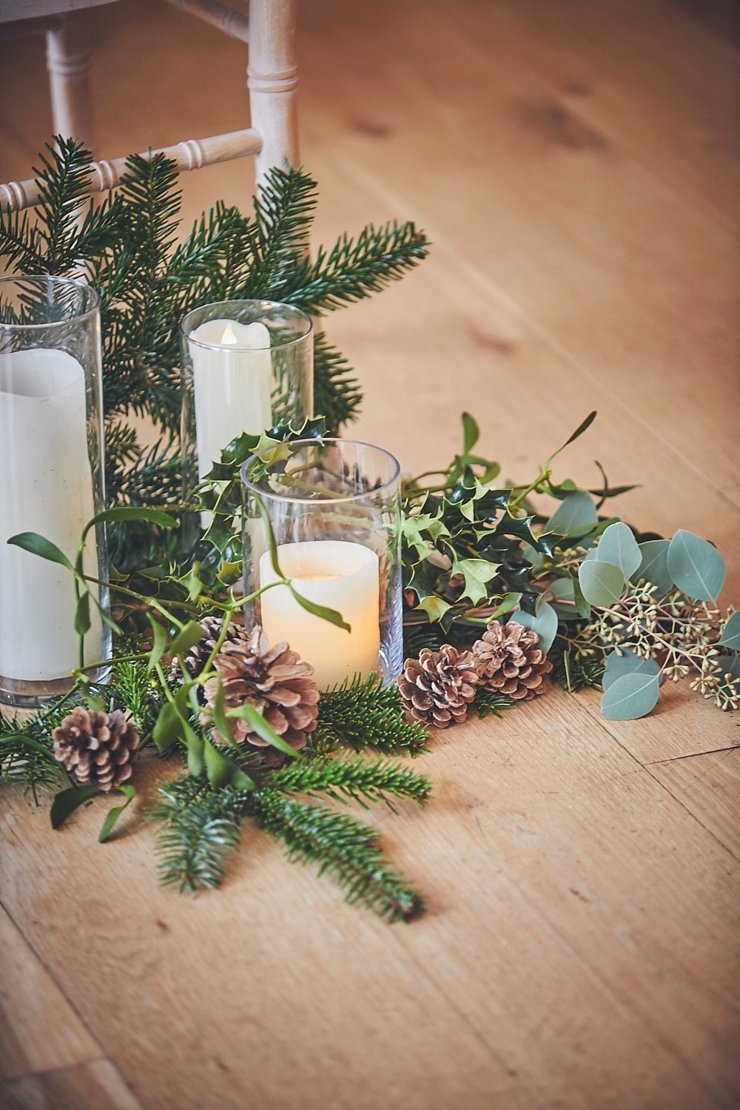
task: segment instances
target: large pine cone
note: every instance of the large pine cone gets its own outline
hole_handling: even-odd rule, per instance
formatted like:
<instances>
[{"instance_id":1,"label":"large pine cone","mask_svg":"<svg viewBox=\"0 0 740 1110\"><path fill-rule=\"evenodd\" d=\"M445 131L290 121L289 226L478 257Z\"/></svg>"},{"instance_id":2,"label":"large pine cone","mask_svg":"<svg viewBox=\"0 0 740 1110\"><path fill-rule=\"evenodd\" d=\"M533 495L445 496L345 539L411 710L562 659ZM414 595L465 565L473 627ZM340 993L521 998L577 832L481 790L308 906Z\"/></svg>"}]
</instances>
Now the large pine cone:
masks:
<instances>
[{"instance_id":1,"label":"large pine cone","mask_svg":"<svg viewBox=\"0 0 740 1110\"><path fill-rule=\"evenodd\" d=\"M108 792L130 778L132 773L132 762L140 741L134 725L120 709L109 713L78 706L52 731L54 756L80 784L97 785L101 791Z\"/></svg>"},{"instance_id":2,"label":"large pine cone","mask_svg":"<svg viewBox=\"0 0 740 1110\"><path fill-rule=\"evenodd\" d=\"M199 622L204 635L201 640L187 651L183 657L185 668L190 679L197 678L203 670L221 632L223 625L223 619L215 615L209 615ZM244 635L244 627L239 623L231 623L228 629L225 642L233 641ZM175 658L172 662L170 670L170 681L179 683L183 683L183 675L179 659Z\"/></svg>"},{"instance_id":3,"label":"large pine cone","mask_svg":"<svg viewBox=\"0 0 740 1110\"><path fill-rule=\"evenodd\" d=\"M545 692L544 677L553 669L545 651L538 646L539 640L537 633L512 620L503 626L499 621L492 621L483 635L473 646L475 662L482 684L500 692L514 701L529 700Z\"/></svg>"},{"instance_id":4,"label":"large pine cone","mask_svg":"<svg viewBox=\"0 0 740 1110\"><path fill-rule=\"evenodd\" d=\"M461 652L452 645L445 644L437 651L427 648L422 649L417 659L408 659L398 680L398 687L404 706L411 716L418 720L441 729L465 720L479 680L472 653L468 651Z\"/></svg>"},{"instance_id":5,"label":"large pine cone","mask_svg":"<svg viewBox=\"0 0 740 1110\"><path fill-rule=\"evenodd\" d=\"M286 642L281 642L270 648L266 636L259 625L248 631L242 629L239 636L225 642L214 661L214 666L220 677L207 680L204 687L207 704L212 706L220 684L223 688L226 710L251 703L259 710L272 728L292 747L300 749L306 745L308 733L316 728L318 712L319 690L313 678L313 667L300 660L297 653L290 650ZM247 722L238 718L229 718L232 735L236 741L259 749L269 762L279 762L281 757L265 740L251 730ZM210 723L210 714L203 714L203 720ZM216 730L216 738L223 740Z\"/></svg>"}]
</instances>

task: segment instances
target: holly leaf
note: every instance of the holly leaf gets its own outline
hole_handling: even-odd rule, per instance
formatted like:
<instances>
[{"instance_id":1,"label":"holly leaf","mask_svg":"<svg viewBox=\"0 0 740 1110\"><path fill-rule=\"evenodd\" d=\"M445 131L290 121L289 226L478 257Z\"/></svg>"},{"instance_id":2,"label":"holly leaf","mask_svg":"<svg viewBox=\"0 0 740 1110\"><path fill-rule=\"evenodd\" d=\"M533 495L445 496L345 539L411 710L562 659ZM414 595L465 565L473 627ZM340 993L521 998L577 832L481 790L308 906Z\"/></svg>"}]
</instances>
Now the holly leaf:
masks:
<instances>
[{"instance_id":1,"label":"holly leaf","mask_svg":"<svg viewBox=\"0 0 740 1110\"><path fill-rule=\"evenodd\" d=\"M498 572L500 564L477 558L463 559L454 558L452 571L463 575L465 583L464 588L464 595L475 605L488 596L486 585Z\"/></svg>"}]
</instances>

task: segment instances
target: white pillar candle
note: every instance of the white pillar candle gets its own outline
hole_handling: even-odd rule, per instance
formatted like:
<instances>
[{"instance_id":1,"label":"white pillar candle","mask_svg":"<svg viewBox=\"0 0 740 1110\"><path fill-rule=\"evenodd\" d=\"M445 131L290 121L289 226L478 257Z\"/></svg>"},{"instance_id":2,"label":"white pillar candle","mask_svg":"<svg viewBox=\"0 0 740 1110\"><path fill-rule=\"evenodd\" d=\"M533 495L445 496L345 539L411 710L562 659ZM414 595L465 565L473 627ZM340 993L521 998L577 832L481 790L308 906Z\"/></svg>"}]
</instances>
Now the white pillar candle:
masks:
<instances>
[{"instance_id":1,"label":"white pillar candle","mask_svg":"<svg viewBox=\"0 0 740 1110\"><path fill-rule=\"evenodd\" d=\"M379 559L375 552L359 543L344 541L324 540L278 545L278 562L285 576L291 579L297 591L312 602L337 610L352 629L348 632L308 612L299 605L286 587L276 586L261 595L262 625L271 645L284 640L306 661L314 666L316 683L324 689L360 673L364 676L379 669ZM260 558L260 587L277 580L268 550Z\"/></svg>"},{"instance_id":2,"label":"white pillar candle","mask_svg":"<svg viewBox=\"0 0 740 1110\"><path fill-rule=\"evenodd\" d=\"M199 478L203 477L220 458L221 451L234 437L243 433L258 434L271 426L272 418L270 397L272 369L269 330L262 322L255 322L245 325L228 319L215 319L203 323L190 334L193 369L197 451Z\"/></svg>"},{"instance_id":3,"label":"white pillar candle","mask_svg":"<svg viewBox=\"0 0 740 1110\"><path fill-rule=\"evenodd\" d=\"M75 603L72 574L66 569L5 542L16 533L33 530L53 542L73 561L84 525L95 514L88 447L84 368L71 356L59 350L32 349L0 355L0 675L15 681L49 681L66 677L78 664L78 639L73 627ZM100 659L102 654L102 624L93 605L91 629L85 641L87 663ZM90 538L85 570L98 575L93 533Z\"/></svg>"}]
</instances>

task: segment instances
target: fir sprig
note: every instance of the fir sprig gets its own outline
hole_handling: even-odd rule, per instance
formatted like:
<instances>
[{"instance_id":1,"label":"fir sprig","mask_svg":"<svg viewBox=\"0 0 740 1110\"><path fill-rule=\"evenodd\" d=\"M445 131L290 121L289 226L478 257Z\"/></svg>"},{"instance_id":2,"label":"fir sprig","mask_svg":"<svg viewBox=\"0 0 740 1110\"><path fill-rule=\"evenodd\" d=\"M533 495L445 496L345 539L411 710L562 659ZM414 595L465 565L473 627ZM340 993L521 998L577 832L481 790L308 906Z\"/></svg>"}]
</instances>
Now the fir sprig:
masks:
<instances>
[{"instance_id":1,"label":"fir sprig","mask_svg":"<svg viewBox=\"0 0 740 1110\"><path fill-rule=\"evenodd\" d=\"M148 815L148 820L164 822L164 827L158 838L159 876L163 885L175 885L182 892L213 888L221 883L228 858L239 845L241 820L245 807L244 795L230 787L212 788L205 779L186 776L159 786L159 799Z\"/></svg>"},{"instance_id":2,"label":"fir sprig","mask_svg":"<svg viewBox=\"0 0 740 1110\"><path fill-rule=\"evenodd\" d=\"M330 749L344 743L356 749L370 747L386 753L403 751L414 756L425 750L427 734L421 723L405 721L397 688L395 684L385 687L378 676L372 675L365 679L357 678L323 694L320 701L318 724L313 743L317 746Z\"/></svg>"},{"instance_id":3,"label":"fir sprig","mask_svg":"<svg viewBox=\"0 0 740 1110\"><path fill-rule=\"evenodd\" d=\"M347 814L309 803L296 800L275 789L262 790L257 797L257 821L261 827L282 842L291 861L317 864L320 874L329 873L343 890L348 903L362 903L390 921L411 920L423 912L424 904L420 894L412 889L400 873L388 865L381 852L378 833Z\"/></svg>"},{"instance_id":4,"label":"fir sprig","mask_svg":"<svg viewBox=\"0 0 740 1110\"><path fill-rule=\"evenodd\" d=\"M378 758L372 759L346 754L339 757L320 757L290 764L275 773L271 780L270 787L288 793L313 795L322 794L338 801L352 800L364 806L369 802L383 802L393 810L391 796L405 797L423 804L429 796L431 785L426 777L402 765Z\"/></svg>"}]
</instances>

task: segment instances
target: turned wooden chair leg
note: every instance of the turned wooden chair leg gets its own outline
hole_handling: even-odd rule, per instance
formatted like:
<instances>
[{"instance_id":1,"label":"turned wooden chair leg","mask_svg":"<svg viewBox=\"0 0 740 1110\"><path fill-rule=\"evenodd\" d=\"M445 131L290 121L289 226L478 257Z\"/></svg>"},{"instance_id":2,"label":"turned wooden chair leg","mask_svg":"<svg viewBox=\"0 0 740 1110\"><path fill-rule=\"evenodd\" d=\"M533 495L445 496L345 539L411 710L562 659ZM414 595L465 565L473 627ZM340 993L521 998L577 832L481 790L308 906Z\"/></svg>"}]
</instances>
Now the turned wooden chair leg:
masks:
<instances>
[{"instance_id":1,"label":"turned wooden chair leg","mask_svg":"<svg viewBox=\"0 0 740 1110\"><path fill-rule=\"evenodd\" d=\"M296 99L297 69L295 46L296 0L251 0L249 7L249 46L248 83L252 127L262 136L262 145L256 159L256 173L258 182L270 166L299 165L299 154Z\"/></svg>"},{"instance_id":2,"label":"turned wooden chair leg","mask_svg":"<svg viewBox=\"0 0 740 1110\"><path fill-rule=\"evenodd\" d=\"M75 19L73 15L68 14L61 17L54 29L46 31L47 51L47 67L49 75L54 132L65 137L73 137L83 141L87 148L92 150L94 146L94 136L90 82L90 50L84 17Z\"/></svg>"}]
</instances>

